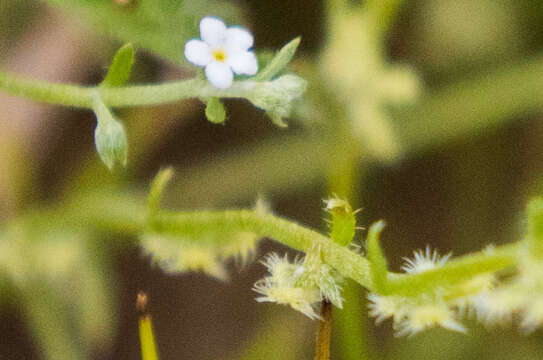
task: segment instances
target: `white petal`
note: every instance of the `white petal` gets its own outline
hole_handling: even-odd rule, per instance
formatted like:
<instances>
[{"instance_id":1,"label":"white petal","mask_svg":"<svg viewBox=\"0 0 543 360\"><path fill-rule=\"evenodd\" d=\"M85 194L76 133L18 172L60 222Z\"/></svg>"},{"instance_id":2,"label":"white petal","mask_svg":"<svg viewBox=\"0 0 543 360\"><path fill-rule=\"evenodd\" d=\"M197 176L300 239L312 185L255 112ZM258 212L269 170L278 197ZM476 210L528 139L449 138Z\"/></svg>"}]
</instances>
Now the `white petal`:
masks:
<instances>
[{"instance_id":1,"label":"white petal","mask_svg":"<svg viewBox=\"0 0 543 360\"><path fill-rule=\"evenodd\" d=\"M228 64L216 61L214 61L205 67L206 76L212 85L220 89L224 89L228 88L232 85L233 79L233 73Z\"/></svg>"},{"instance_id":2,"label":"white petal","mask_svg":"<svg viewBox=\"0 0 543 360\"><path fill-rule=\"evenodd\" d=\"M236 49L241 50L247 50L253 46L254 40L253 35L247 30L243 28L239 27L229 27L226 32L226 41L227 47Z\"/></svg>"},{"instance_id":3,"label":"white petal","mask_svg":"<svg viewBox=\"0 0 543 360\"><path fill-rule=\"evenodd\" d=\"M229 53L227 59L227 63L231 66L233 71L237 74L242 75L255 75L258 69L258 65L256 57L254 53L249 51L237 51L239 52Z\"/></svg>"},{"instance_id":4,"label":"white petal","mask_svg":"<svg viewBox=\"0 0 543 360\"><path fill-rule=\"evenodd\" d=\"M203 41L199 40L190 40L185 44L185 48L184 53L187 60L192 63L198 66L205 66L209 64L213 60L211 47Z\"/></svg>"},{"instance_id":5,"label":"white petal","mask_svg":"<svg viewBox=\"0 0 543 360\"><path fill-rule=\"evenodd\" d=\"M226 26L223 21L218 18L214 17L207 16L202 19L200 23L200 31L201 39L212 46L223 44L226 39Z\"/></svg>"}]
</instances>

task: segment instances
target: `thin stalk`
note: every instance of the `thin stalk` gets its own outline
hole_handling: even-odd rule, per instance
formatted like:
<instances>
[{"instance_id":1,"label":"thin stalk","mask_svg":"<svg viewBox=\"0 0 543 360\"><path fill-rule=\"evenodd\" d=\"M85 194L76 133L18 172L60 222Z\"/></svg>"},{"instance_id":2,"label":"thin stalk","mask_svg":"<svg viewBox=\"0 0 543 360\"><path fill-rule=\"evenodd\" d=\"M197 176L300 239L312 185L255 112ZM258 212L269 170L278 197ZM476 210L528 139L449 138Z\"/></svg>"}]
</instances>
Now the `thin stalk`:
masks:
<instances>
[{"instance_id":1,"label":"thin stalk","mask_svg":"<svg viewBox=\"0 0 543 360\"><path fill-rule=\"evenodd\" d=\"M332 311L332 304L326 300L321 301L321 320L319 321L316 342L316 348L314 360L330 360L330 345L331 333Z\"/></svg>"},{"instance_id":2,"label":"thin stalk","mask_svg":"<svg viewBox=\"0 0 543 360\"><path fill-rule=\"evenodd\" d=\"M362 302L363 294L358 284L348 279L343 285L344 307L335 312L334 321L334 338L339 346L343 360L360 360L368 358L367 339L367 312L362 310ZM356 144L347 130L341 127L336 131L342 134L336 140L335 157L331 160L328 172L328 187L330 193L335 193L342 198L348 200L350 204L356 208L358 201L358 197L354 189L358 188L361 175L357 165L359 160Z\"/></svg>"},{"instance_id":3,"label":"thin stalk","mask_svg":"<svg viewBox=\"0 0 543 360\"><path fill-rule=\"evenodd\" d=\"M366 0L364 6L364 10L368 13L368 17L373 23L371 27L380 43L384 43L383 38L392 25L397 14L404 0Z\"/></svg>"},{"instance_id":4,"label":"thin stalk","mask_svg":"<svg viewBox=\"0 0 543 360\"><path fill-rule=\"evenodd\" d=\"M365 155L361 152L360 141L355 139L351 131L352 125L346 114L343 106L331 95L322 90L317 102L332 110L329 117L335 121L329 123L330 128L327 132L331 134L328 139L328 166L326 170L328 196L336 194L341 198L347 200L355 210L359 205L358 193L354 190L359 188L363 175L363 168L359 166ZM342 285L343 309L336 309L333 322L334 344L341 354L343 360L363 360L368 358L367 329L367 312L364 308L364 294L358 283L347 278ZM355 15L352 10L341 12L338 7L333 7L330 1L330 7L327 15L332 32L341 26L342 17ZM329 42L337 41L334 37L330 37ZM357 6L357 11L361 10L361 6ZM343 1L344 8L348 2Z\"/></svg>"},{"instance_id":5,"label":"thin stalk","mask_svg":"<svg viewBox=\"0 0 543 360\"><path fill-rule=\"evenodd\" d=\"M139 313L139 331L141 350L142 360L159 360L157 348L154 337L152 321L151 315L149 313L147 307L147 296L144 292L140 292L137 297L136 307Z\"/></svg>"},{"instance_id":6,"label":"thin stalk","mask_svg":"<svg viewBox=\"0 0 543 360\"><path fill-rule=\"evenodd\" d=\"M119 87L86 87L74 85L54 83L26 78L10 73L0 72L0 89L12 95L19 96L36 101L80 108L92 109L93 98L98 90L104 103L111 107L119 107L153 105L170 103L189 98L223 97L228 98L246 98L255 87L263 85L270 82L245 81L234 82L230 88L226 90L216 89L205 79L194 79L164 83L159 85L146 85Z\"/></svg>"}]
</instances>

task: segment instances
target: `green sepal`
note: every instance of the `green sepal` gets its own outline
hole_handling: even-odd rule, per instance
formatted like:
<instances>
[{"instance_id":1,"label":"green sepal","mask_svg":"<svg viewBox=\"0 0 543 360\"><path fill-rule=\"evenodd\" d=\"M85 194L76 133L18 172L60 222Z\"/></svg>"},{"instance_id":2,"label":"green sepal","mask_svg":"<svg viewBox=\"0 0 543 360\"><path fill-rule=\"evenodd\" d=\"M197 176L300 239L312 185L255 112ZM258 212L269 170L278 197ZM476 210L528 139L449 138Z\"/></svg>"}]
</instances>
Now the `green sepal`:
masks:
<instances>
[{"instance_id":1,"label":"green sepal","mask_svg":"<svg viewBox=\"0 0 543 360\"><path fill-rule=\"evenodd\" d=\"M111 170L118 163L125 167L127 163L127 139L125 130L123 124L115 118L111 112L104 103L98 94L93 98L93 110L97 119L97 125L95 131L95 143L96 149L103 163Z\"/></svg>"},{"instance_id":2,"label":"green sepal","mask_svg":"<svg viewBox=\"0 0 543 360\"><path fill-rule=\"evenodd\" d=\"M277 75L281 73L291 61L301 41L301 37L297 37L289 42L284 46L279 51L267 65L267 66L258 73L253 79L259 81L269 81Z\"/></svg>"},{"instance_id":3,"label":"green sepal","mask_svg":"<svg viewBox=\"0 0 543 360\"><path fill-rule=\"evenodd\" d=\"M223 103L216 97L206 98L205 102L206 106L205 111L206 118L212 123L217 124L224 124L226 117L226 113Z\"/></svg>"},{"instance_id":4,"label":"green sepal","mask_svg":"<svg viewBox=\"0 0 543 360\"><path fill-rule=\"evenodd\" d=\"M123 86L129 78L134 60L134 49L131 43L127 43L118 50L115 55L105 78L100 85L104 87L114 87Z\"/></svg>"},{"instance_id":5,"label":"green sepal","mask_svg":"<svg viewBox=\"0 0 543 360\"><path fill-rule=\"evenodd\" d=\"M373 291L379 294L386 295L387 289L387 262L379 243L379 236L385 225L384 221L379 221L373 224L372 224L368 232L367 242L366 246L367 252L367 257L370 264L370 274L373 285L372 291Z\"/></svg>"}]
</instances>

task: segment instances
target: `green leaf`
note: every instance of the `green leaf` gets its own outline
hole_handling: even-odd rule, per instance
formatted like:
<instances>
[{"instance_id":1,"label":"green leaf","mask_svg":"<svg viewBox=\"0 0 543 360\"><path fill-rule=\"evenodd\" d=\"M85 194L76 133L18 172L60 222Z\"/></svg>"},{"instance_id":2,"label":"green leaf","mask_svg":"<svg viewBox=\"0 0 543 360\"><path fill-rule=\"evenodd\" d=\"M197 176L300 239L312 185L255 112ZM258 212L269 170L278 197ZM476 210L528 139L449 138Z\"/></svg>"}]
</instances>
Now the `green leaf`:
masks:
<instances>
[{"instance_id":1,"label":"green leaf","mask_svg":"<svg viewBox=\"0 0 543 360\"><path fill-rule=\"evenodd\" d=\"M109 87L113 87L120 86L124 85L128 79L130 75L131 69L134 62L134 49L131 43L127 43L117 51L115 55L112 63L105 78L101 84L101 86Z\"/></svg>"},{"instance_id":2,"label":"green leaf","mask_svg":"<svg viewBox=\"0 0 543 360\"><path fill-rule=\"evenodd\" d=\"M296 51L301 41L301 37L297 37L285 45L274 57L263 70L260 71L254 78L254 80L261 81L266 81L270 80L284 70L290 62Z\"/></svg>"},{"instance_id":3,"label":"green leaf","mask_svg":"<svg viewBox=\"0 0 543 360\"><path fill-rule=\"evenodd\" d=\"M123 124L112 116L114 115L111 112L103 102L98 93L93 100L93 110L97 118L97 125L95 131L95 143L97 151L101 159L110 170L118 163L125 167L127 163L127 142L126 133Z\"/></svg>"},{"instance_id":4,"label":"green leaf","mask_svg":"<svg viewBox=\"0 0 543 360\"><path fill-rule=\"evenodd\" d=\"M174 172L172 168L168 167L160 170L153 180L148 198L148 204L151 217L159 212L160 206L160 200L164 189L173 176Z\"/></svg>"},{"instance_id":5,"label":"green leaf","mask_svg":"<svg viewBox=\"0 0 543 360\"><path fill-rule=\"evenodd\" d=\"M387 263L379 243L379 236L385 225L384 221L378 221L371 226L368 233L367 244L367 255L370 265L370 273L373 285L373 291L380 294L386 294L387 274Z\"/></svg>"},{"instance_id":6,"label":"green leaf","mask_svg":"<svg viewBox=\"0 0 543 360\"><path fill-rule=\"evenodd\" d=\"M219 99L220 98L212 97L205 100L206 105L205 112L206 117L211 123L218 124L224 124L226 117L226 112L224 107L222 103Z\"/></svg>"}]
</instances>

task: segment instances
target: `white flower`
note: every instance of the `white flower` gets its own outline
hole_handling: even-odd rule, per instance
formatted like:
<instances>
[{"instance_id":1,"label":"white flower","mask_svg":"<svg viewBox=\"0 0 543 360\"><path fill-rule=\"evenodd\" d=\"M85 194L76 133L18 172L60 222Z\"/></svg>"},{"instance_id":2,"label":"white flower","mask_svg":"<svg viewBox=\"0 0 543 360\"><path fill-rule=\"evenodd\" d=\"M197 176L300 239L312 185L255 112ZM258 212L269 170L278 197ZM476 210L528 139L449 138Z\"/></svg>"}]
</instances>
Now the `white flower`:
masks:
<instances>
[{"instance_id":1,"label":"white flower","mask_svg":"<svg viewBox=\"0 0 543 360\"><path fill-rule=\"evenodd\" d=\"M370 315L376 318L376 323L378 324L388 318L393 318L393 325L396 332L395 336L410 336L428 328L439 326L453 331L462 332L466 331L462 324L458 323L456 311L442 300L438 298L429 297L413 298L404 298L397 296L384 296L373 294L368 295L369 302Z\"/></svg>"},{"instance_id":2,"label":"white flower","mask_svg":"<svg viewBox=\"0 0 543 360\"><path fill-rule=\"evenodd\" d=\"M225 89L231 86L233 79L233 73L240 75L256 75L258 68L257 60L254 53L249 50L253 45L254 40L252 34L246 29L239 27L231 27L227 28L223 21L214 17L207 16L202 19L200 23L200 30L201 40L195 39L188 41L185 46L184 54L188 61L198 66L205 67L205 75L212 85L220 89Z\"/></svg>"},{"instance_id":3,"label":"white flower","mask_svg":"<svg viewBox=\"0 0 543 360\"><path fill-rule=\"evenodd\" d=\"M413 307L402 320L395 322L396 336L400 337L406 335L411 336L421 331L431 327L439 326L449 330L465 333L467 331L462 324L457 321L454 311L449 308L445 303L431 303Z\"/></svg>"},{"instance_id":4,"label":"white flower","mask_svg":"<svg viewBox=\"0 0 543 360\"><path fill-rule=\"evenodd\" d=\"M428 245L425 252L421 250L414 252L414 259L405 258L403 259L407 262L400 268L408 273L420 273L429 270L437 268L442 266L448 261L451 256L450 253L444 256L439 255L436 250L432 251Z\"/></svg>"},{"instance_id":5,"label":"white flower","mask_svg":"<svg viewBox=\"0 0 543 360\"><path fill-rule=\"evenodd\" d=\"M321 318L317 312L318 303L323 299L318 288L313 286L307 287L296 284L305 271L302 261L296 258L292 264L286 255L282 258L277 253L272 253L262 262L266 267L270 273L270 275L256 282L253 288L254 291L262 295L255 300L259 302L274 302L280 304L289 305L294 309L301 312L312 320Z\"/></svg>"},{"instance_id":6,"label":"white flower","mask_svg":"<svg viewBox=\"0 0 543 360\"><path fill-rule=\"evenodd\" d=\"M334 270L327 265L322 263L318 255L319 251L310 250L304 259L295 258L293 262L289 261L287 255L281 258L278 254L274 253L267 256L263 263L271 274L256 282L252 290L262 295L255 299L259 302L272 302L289 305L294 309L301 312L312 320L321 318L317 313L320 302L325 298L331 301L337 307L342 308L341 288L339 284L340 276L336 274Z\"/></svg>"},{"instance_id":7,"label":"white flower","mask_svg":"<svg viewBox=\"0 0 543 360\"><path fill-rule=\"evenodd\" d=\"M367 297L369 301L368 305L370 317L371 316L376 318L376 324L379 324L385 320L389 318L395 317L400 319L404 317L404 312L406 311L405 306L402 306L403 302L400 298L393 296L383 296L373 293L369 293Z\"/></svg>"}]
</instances>

